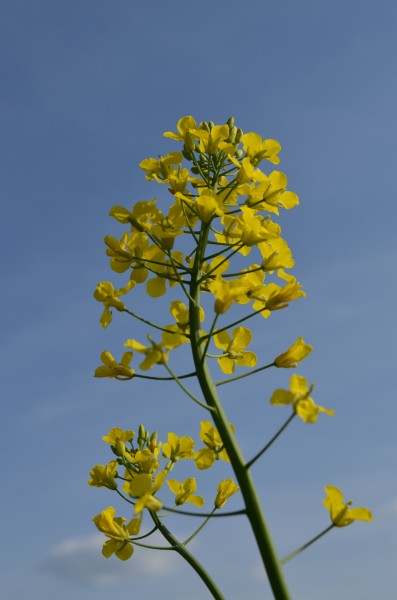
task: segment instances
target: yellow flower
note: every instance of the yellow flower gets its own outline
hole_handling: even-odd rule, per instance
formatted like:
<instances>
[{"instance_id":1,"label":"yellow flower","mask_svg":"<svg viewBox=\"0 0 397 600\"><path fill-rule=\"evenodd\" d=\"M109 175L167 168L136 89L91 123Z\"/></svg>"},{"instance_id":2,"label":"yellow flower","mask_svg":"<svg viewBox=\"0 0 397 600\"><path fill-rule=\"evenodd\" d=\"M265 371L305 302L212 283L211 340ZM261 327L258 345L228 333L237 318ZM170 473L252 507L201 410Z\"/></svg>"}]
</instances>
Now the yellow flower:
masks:
<instances>
[{"instance_id":1,"label":"yellow flower","mask_svg":"<svg viewBox=\"0 0 397 600\"><path fill-rule=\"evenodd\" d=\"M151 345L147 347L135 340L131 339L127 340L124 345L129 348L132 348L137 351L145 355L144 361L140 365L141 370L148 370L152 368L155 364L165 364L167 360L168 354L168 350L163 350L162 345L154 342L148 337Z\"/></svg>"},{"instance_id":2,"label":"yellow flower","mask_svg":"<svg viewBox=\"0 0 397 600\"><path fill-rule=\"evenodd\" d=\"M210 468L216 460L221 459L226 462L230 462L230 460L225 449L224 450L223 442L217 429L212 424L210 421L201 421L200 439L205 443L206 447L196 452L194 455L195 466L200 470L204 470ZM234 430L233 424L229 424L233 432Z\"/></svg>"},{"instance_id":3,"label":"yellow flower","mask_svg":"<svg viewBox=\"0 0 397 600\"><path fill-rule=\"evenodd\" d=\"M124 525L126 519L121 517L115 517L115 508L109 507L94 517L93 521L98 529L107 537L110 538L103 546L102 553L108 559L113 553L121 560L126 560L130 558L134 550L132 545L129 540L130 536L137 535L140 529L141 519L134 518L126 525Z\"/></svg>"},{"instance_id":4,"label":"yellow flower","mask_svg":"<svg viewBox=\"0 0 397 600\"><path fill-rule=\"evenodd\" d=\"M222 243L231 244L241 243L245 246L238 251L245 256L250 252L250 248L257 245L266 240L278 238L281 230L279 225L264 217L256 214L256 212L247 206L241 206L241 215L237 216L226 215L221 219L224 226L223 234L216 234L215 236L218 242Z\"/></svg>"},{"instance_id":5,"label":"yellow flower","mask_svg":"<svg viewBox=\"0 0 397 600\"><path fill-rule=\"evenodd\" d=\"M171 169L168 178L168 182L170 187L168 188L171 193L176 194L177 192L181 193L185 191L188 182L192 180L189 170L185 168L178 167L178 169Z\"/></svg>"},{"instance_id":6,"label":"yellow flower","mask_svg":"<svg viewBox=\"0 0 397 600\"><path fill-rule=\"evenodd\" d=\"M199 195L195 202L191 204L192 207L195 211L200 220L205 223L209 222L214 216L222 216L223 212L222 207L222 201L221 197L212 190L205 188L200 188Z\"/></svg>"},{"instance_id":7,"label":"yellow flower","mask_svg":"<svg viewBox=\"0 0 397 600\"><path fill-rule=\"evenodd\" d=\"M261 160L265 159L275 164L277 164L281 161L277 155L281 149L281 145L276 140L268 139L263 140L259 134L252 132L242 135L241 140L243 144L243 147L254 166L256 166Z\"/></svg>"},{"instance_id":8,"label":"yellow flower","mask_svg":"<svg viewBox=\"0 0 397 600\"><path fill-rule=\"evenodd\" d=\"M117 441L127 442L132 440L135 434L135 432L131 430L124 430L120 428L114 428L109 431L107 435L102 437L102 440L112 445L116 445Z\"/></svg>"},{"instance_id":9,"label":"yellow flower","mask_svg":"<svg viewBox=\"0 0 397 600\"><path fill-rule=\"evenodd\" d=\"M164 255L156 258L157 261L161 261L163 265L155 265L155 270L159 275L149 280L146 285L146 290L149 296L156 298L166 294L166 282L168 279L169 286L173 287L178 284L173 264L177 266L183 264L183 253L179 251L174 251L171 254L173 265L170 259L165 259Z\"/></svg>"},{"instance_id":10,"label":"yellow flower","mask_svg":"<svg viewBox=\"0 0 397 600\"><path fill-rule=\"evenodd\" d=\"M287 176L283 173L278 171L274 171L268 176L261 172L257 177L258 182L243 186L238 189L239 195L248 195L246 202L248 206L256 210L264 210L278 215L280 206L288 210L300 204L297 195L290 191L286 191L287 181Z\"/></svg>"},{"instance_id":11,"label":"yellow flower","mask_svg":"<svg viewBox=\"0 0 397 600\"><path fill-rule=\"evenodd\" d=\"M276 367L283 368L296 368L298 363L302 361L313 349L311 345L304 343L303 337L299 337L289 349L285 352L281 354L275 359L274 363Z\"/></svg>"},{"instance_id":12,"label":"yellow flower","mask_svg":"<svg viewBox=\"0 0 397 600\"><path fill-rule=\"evenodd\" d=\"M152 451L150 448L145 448L142 450L138 450L133 453L129 452L125 456L132 465L134 465L134 472L151 474L157 470L159 466L158 456L160 451L156 446ZM127 481L124 488L128 494L129 485L129 481L132 477L127 468L126 477Z\"/></svg>"},{"instance_id":13,"label":"yellow flower","mask_svg":"<svg viewBox=\"0 0 397 600\"><path fill-rule=\"evenodd\" d=\"M278 277L287 281L287 284L283 286L283 287L273 282L263 286L262 288L255 290L255 293L251 293L251 297L255 300L252 305L254 310L262 310L261 314L266 318L273 311L282 309L288 306L288 303L294 300L306 296L305 292L301 288L301 284L291 275L285 273L282 269L278 269Z\"/></svg>"},{"instance_id":14,"label":"yellow flower","mask_svg":"<svg viewBox=\"0 0 397 600\"><path fill-rule=\"evenodd\" d=\"M167 348L174 349L189 341L189 337L188 336L190 331L189 326L190 322L189 317L189 309L182 301L176 300L171 302L170 307L170 312L177 322L174 324L166 325L165 329L168 330L162 334L163 345ZM200 321L204 320L204 311L200 306Z\"/></svg>"},{"instance_id":15,"label":"yellow flower","mask_svg":"<svg viewBox=\"0 0 397 600\"><path fill-rule=\"evenodd\" d=\"M223 331L214 336L214 342L216 346L224 351L224 355L217 360L223 372L227 374L233 373L235 369L235 365L254 367L257 361L256 356L253 352L244 350L251 342L252 335L251 331L247 328L241 326L234 329L231 337L227 331Z\"/></svg>"},{"instance_id":16,"label":"yellow flower","mask_svg":"<svg viewBox=\"0 0 397 600\"><path fill-rule=\"evenodd\" d=\"M162 444L163 456L170 459L170 461L175 462L181 459L189 459L193 458L194 454L193 450L195 443L193 439L187 436L178 437L175 433L169 432L168 435L168 442Z\"/></svg>"},{"instance_id":17,"label":"yellow flower","mask_svg":"<svg viewBox=\"0 0 397 600\"><path fill-rule=\"evenodd\" d=\"M306 379L302 376L295 374L291 376L290 385L290 391L281 389L276 389L270 400L271 405L285 405L292 404L293 409L298 416L306 423L313 423L317 421L319 412L323 412L329 415L333 415L334 411L323 407L316 404L310 396L313 386L309 388Z\"/></svg>"},{"instance_id":18,"label":"yellow flower","mask_svg":"<svg viewBox=\"0 0 397 600\"><path fill-rule=\"evenodd\" d=\"M106 487L113 490L117 488L117 484L114 479L117 472L118 462L115 460L106 465L97 465L90 470L90 474L91 478L88 482L88 485L94 487Z\"/></svg>"},{"instance_id":19,"label":"yellow flower","mask_svg":"<svg viewBox=\"0 0 397 600\"><path fill-rule=\"evenodd\" d=\"M178 121L177 126L178 133L170 132L164 132L164 137L170 138L175 140L184 142L188 150L193 150L194 146L194 142L191 130L195 130L197 126L195 119L191 116L185 116Z\"/></svg>"},{"instance_id":20,"label":"yellow flower","mask_svg":"<svg viewBox=\"0 0 397 600\"><path fill-rule=\"evenodd\" d=\"M104 377L115 378L119 380L125 380L132 379L136 372L129 366L133 356L133 352L125 352L119 364L108 350L101 353L101 359L104 364L98 367L95 371L94 377Z\"/></svg>"},{"instance_id":21,"label":"yellow flower","mask_svg":"<svg viewBox=\"0 0 397 600\"><path fill-rule=\"evenodd\" d=\"M241 297L245 295L246 288L240 279L228 280L223 279L221 275L217 275L214 281L208 285L211 292L216 298L214 309L217 314L223 314L229 309L234 302L238 302Z\"/></svg>"},{"instance_id":22,"label":"yellow flower","mask_svg":"<svg viewBox=\"0 0 397 600\"><path fill-rule=\"evenodd\" d=\"M190 132L201 141L199 143L200 152L204 153L213 154L220 150L228 154L233 153L236 146L226 141L228 139L230 131L228 125L214 125L210 131L203 129L194 129Z\"/></svg>"},{"instance_id":23,"label":"yellow flower","mask_svg":"<svg viewBox=\"0 0 397 600\"><path fill-rule=\"evenodd\" d=\"M166 183L168 179L170 171L171 171L174 165L179 165L182 161L182 154L179 152L172 152L158 159L152 158L143 160L139 165L146 173L145 178L150 181L154 179L159 183Z\"/></svg>"},{"instance_id":24,"label":"yellow flower","mask_svg":"<svg viewBox=\"0 0 397 600\"><path fill-rule=\"evenodd\" d=\"M131 281L123 288L116 290L110 282L103 281L98 284L94 293L95 299L104 304L104 310L99 323L105 328L108 326L112 319L112 314L109 308L113 307L120 311L124 310L125 304L118 297L127 293L134 287L135 283Z\"/></svg>"},{"instance_id":25,"label":"yellow flower","mask_svg":"<svg viewBox=\"0 0 397 600\"><path fill-rule=\"evenodd\" d=\"M214 502L215 508L219 509L224 506L229 497L236 493L240 488L236 485L234 483L232 478L221 481L218 486L217 491L217 495Z\"/></svg>"},{"instance_id":26,"label":"yellow flower","mask_svg":"<svg viewBox=\"0 0 397 600\"><path fill-rule=\"evenodd\" d=\"M330 512L331 519L334 525L338 527L346 526L350 524L355 520L368 521L372 521L372 514L370 510L366 508L355 508L351 509L350 507L352 503L351 501L345 503L342 492L336 486L325 486L326 497L324 500L324 505Z\"/></svg>"},{"instance_id":27,"label":"yellow flower","mask_svg":"<svg viewBox=\"0 0 397 600\"><path fill-rule=\"evenodd\" d=\"M202 507L204 504L204 499L200 496L193 495L196 490L196 478L189 478L180 483L176 480L168 480L167 483L171 491L176 494L175 503L178 506L186 502L191 503L198 507Z\"/></svg>"},{"instance_id":28,"label":"yellow flower","mask_svg":"<svg viewBox=\"0 0 397 600\"><path fill-rule=\"evenodd\" d=\"M157 498L154 495L162 486L166 476L165 470L158 473L153 481L152 475L146 473L142 473L135 476L128 482L124 485L128 486L128 493L133 497L138 499L135 505L135 514L139 514L146 508L151 511L159 511L162 507L162 502Z\"/></svg>"},{"instance_id":29,"label":"yellow flower","mask_svg":"<svg viewBox=\"0 0 397 600\"><path fill-rule=\"evenodd\" d=\"M258 244L258 248L260 251L263 258L262 267L265 271L273 271L286 268L291 269L295 263L292 257L292 253L286 241L283 238L279 237L270 240L266 240Z\"/></svg>"}]
</instances>

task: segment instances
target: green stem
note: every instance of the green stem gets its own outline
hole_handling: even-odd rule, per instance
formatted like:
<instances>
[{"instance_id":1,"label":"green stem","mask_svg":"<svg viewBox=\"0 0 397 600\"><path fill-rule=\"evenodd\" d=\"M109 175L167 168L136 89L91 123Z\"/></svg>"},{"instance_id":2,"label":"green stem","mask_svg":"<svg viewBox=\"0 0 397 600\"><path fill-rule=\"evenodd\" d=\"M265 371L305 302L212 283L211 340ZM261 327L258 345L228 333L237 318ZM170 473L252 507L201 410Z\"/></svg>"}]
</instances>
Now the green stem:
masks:
<instances>
[{"instance_id":1,"label":"green stem","mask_svg":"<svg viewBox=\"0 0 397 600\"><path fill-rule=\"evenodd\" d=\"M192 353L199 383L206 401L213 410L213 418L226 450L239 485L245 504L248 517L276 600L291 600L281 567L265 519L257 492L250 471L245 468L245 461L236 439L230 427L228 419L218 395L206 362L202 360L202 351L200 341L200 287L199 282L210 225L202 224L199 247L196 254L192 272L190 288L189 316Z\"/></svg>"},{"instance_id":2,"label":"green stem","mask_svg":"<svg viewBox=\"0 0 397 600\"><path fill-rule=\"evenodd\" d=\"M205 520L203 522L193 534L186 539L183 543L185 546L196 537L209 521L213 515L213 513L211 513L211 514L207 516ZM213 512L217 509L215 508L214 508Z\"/></svg>"},{"instance_id":3,"label":"green stem","mask_svg":"<svg viewBox=\"0 0 397 600\"><path fill-rule=\"evenodd\" d=\"M260 452L258 452L246 465L247 470L266 452L277 439L286 428L296 415L294 411L291 415L282 426Z\"/></svg>"},{"instance_id":4,"label":"green stem","mask_svg":"<svg viewBox=\"0 0 397 600\"><path fill-rule=\"evenodd\" d=\"M140 378L159 381L159 380L164 381L172 381L176 379L173 377L165 377L147 376L135 373L133 378ZM178 376L176 377L179 379L184 379L193 377L197 374L195 372L187 374Z\"/></svg>"},{"instance_id":5,"label":"green stem","mask_svg":"<svg viewBox=\"0 0 397 600\"><path fill-rule=\"evenodd\" d=\"M173 331L166 328L164 328L153 323L152 322L141 317L129 310L125 308L120 312L125 312L144 323L158 330L173 334L179 334L179 332ZM183 334L187 337L189 337L189 335L187 334Z\"/></svg>"},{"instance_id":6,"label":"green stem","mask_svg":"<svg viewBox=\"0 0 397 600\"><path fill-rule=\"evenodd\" d=\"M243 247L243 244L238 244L238 247L233 250L229 255L225 257L215 266L203 275L200 280L200 284L203 280L205 281L213 272L217 271L220 266L224 263L226 262L234 255Z\"/></svg>"},{"instance_id":7,"label":"green stem","mask_svg":"<svg viewBox=\"0 0 397 600\"><path fill-rule=\"evenodd\" d=\"M274 363L272 363L256 369L247 373L230 378L221 381L214 384L218 387L225 384L241 379L247 377L274 366Z\"/></svg>"},{"instance_id":8,"label":"green stem","mask_svg":"<svg viewBox=\"0 0 397 600\"><path fill-rule=\"evenodd\" d=\"M237 320L222 328L215 331L215 335L231 328L251 318L256 315L262 313L265 309L266 311L266 306L261 309L254 311L251 313Z\"/></svg>"},{"instance_id":9,"label":"green stem","mask_svg":"<svg viewBox=\"0 0 397 600\"><path fill-rule=\"evenodd\" d=\"M224 512L215 514L211 513L200 513L192 511L185 510L181 510L174 508L170 508L163 505L163 511L174 513L180 515L190 516L197 517L201 518L211 516L214 518L226 517L235 516L245 515L247 510L243 509L234 511Z\"/></svg>"},{"instance_id":10,"label":"green stem","mask_svg":"<svg viewBox=\"0 0 397 600\"><path fill-rule=\"evenodd\" d=\"M220 315L216 314L212 323L205 346L204 350L202 354L202 360L204 361L207 354L207 352L211 339L217 320L219 316Z\"/></svg>"},{"instance_id":11,"label":"green stem","mask_svg":"<svg viewBox=\"0 0 397 600\"><path fill-rule=\"evenodd\" d=\"M332 524L320 533L298 549L288 555L281 560L281 564L284 564L302 552L319 539L336 526L332 522Z\"/></svg>"},{"instance_id":12,"label":"green stem","mask_svg":"<svg viewBox=\"0 0 397 600\"><path fill-rule=\"evenodd\" d=\"M178 378L173 372L166 362L164 365L167 370L178 385L193 401L203 408L207 409L205 410L213 411L214 409L202 402L197 398L180 382Z\"/></svg>"},{"instance_id":13,"label":"green stem","mask_svg":"<svg viewBox=\"0 0 397 600\"><path fill-rule=\"evenodd\" d=\"M176 552L180 554L192 567L203 581L215 600L226 600L213 580L201 564L197 560L187 549L187 548L174 537L168 529L161 521L159 517L154 512L149 512L154 522L157 526L159 530L168 542L172 545Z\"/></svg>"}]
</instances>

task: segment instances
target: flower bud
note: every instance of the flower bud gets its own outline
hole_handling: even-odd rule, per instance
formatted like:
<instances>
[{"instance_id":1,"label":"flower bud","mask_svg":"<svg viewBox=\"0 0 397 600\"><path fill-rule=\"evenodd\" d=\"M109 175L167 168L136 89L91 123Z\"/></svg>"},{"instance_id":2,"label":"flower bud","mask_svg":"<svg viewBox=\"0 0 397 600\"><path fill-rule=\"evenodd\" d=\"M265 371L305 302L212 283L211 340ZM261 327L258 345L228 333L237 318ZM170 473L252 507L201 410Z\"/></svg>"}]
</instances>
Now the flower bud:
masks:
<instances>
[{"instance_id":1,"label":"flower bud","mask_svg":"<svg viewBox=\"0 0 397 600\"><path fill-rule=\"evenodd\" d=\"M237 131L235 139L235 143L239 143L240 142L243 135L243 133L242 129L238 128Z\"/></svg>"},{"instance_id":2,"label":"flower bud","mask_svg":"<svg viewBox=\"0 0 397 600\"><path fill-rule=\"evenodd\" d=\"M139 425L138 433L138 437L137 441L139 448L142 448L147 438L148 434L148 432L146 432L144 427L141 423L141 425Z\"/></svg>"},{"instance_id":3,"label":"flower bud","mask_svg":"<svg viewBox=\"0 0 397 600\"><path fill-rule=\"evenodd\" d=\"M193 158L193 153L185 148L187 147L185 145L182 150L182 155L189 161L191 161Z\"/></svg>"},{"instance_id":4,"label":"flower bud","mask_svg":"<svg viewBox=\"0 0 397 600\"><path fill-rule=\"evenodd\" d=\"M195 149L195 141L191 133L189 132L187 132L185 136L185 140L184 149L191 152Z\"/></svg>"},{"instance_id":5,"label":"flower bud","mask_svg":"<svg viewBox=\"0 0 397 600\"><path fill-rule=\"evenodd\" d=\"M151 434L150 439L150 441L148 445L149 449L153 451L154 451L157 446L157 437L158 433L159 432L155 431Z\"/></svg>"},{"instance_id":6,"label":"flower bud","mask_svg":"<svg viewBox=\"0 0 397 600\"><path fill-rule=\"evenodd\" d=\"M234 125L231 129L230 127L229 137L228 135L227 141L233 144L235 141L236 136L237 132L237 129Z\"/></svg>"},{"instance_id":7,"label":"flower bud","mask_svg":"<svg viewBox=\"0 0 397 600\"><path fill-rule=\"evenodd\" d=\"M207 131L208 133L210 132L210 128L207 122L201 122L199 128L200 129Z\"/></svg>"},{"instance_id":8,"label":"flower bud","mask_svg":"<svg viewBox=\"0 0 397 600\"><path fill-rule=\"evenodd\" d=\"M229 127L229 129L232 129L234 127L234 123L235 121L234 117L230 117L227 121L226 123Z\"/></svg>"},{"instance_id":9,"label":"flower bud","mask_svg":"<svg viewBox=\"0 0 397 600\"><path fill-rule=\"evenodd\" d=\"M119 439L117 439L115 446L116 455L121 456L122 456L125 454L125 450L126 450L124 442Z\"/></svg>"}]
</instances>

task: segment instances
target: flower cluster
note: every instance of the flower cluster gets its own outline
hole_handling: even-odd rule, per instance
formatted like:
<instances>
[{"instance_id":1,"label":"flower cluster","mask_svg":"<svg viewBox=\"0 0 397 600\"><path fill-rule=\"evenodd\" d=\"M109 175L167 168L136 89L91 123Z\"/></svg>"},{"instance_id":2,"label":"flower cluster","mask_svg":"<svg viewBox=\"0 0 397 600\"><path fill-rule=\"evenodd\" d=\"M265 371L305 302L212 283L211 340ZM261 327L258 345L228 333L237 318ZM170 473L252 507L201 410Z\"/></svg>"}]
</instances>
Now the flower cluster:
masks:
<instances>
[{"instance_id":1,"label":"flower cluster","mask_svg":"<svg viewBox=\"0 0 397 600\"><path fill-rule=\"evenodd\" d=\"M167 442L162 443L158 440L156 431L151 435L141 424L135 441L135 431L113 428L102 439L108 444L116 458L105 465L96 465L91 470L88 485L92 487L104 487L116 492L133 504L135 517L125 526L125 518L115 517L115 507L108 507L93 519L96 527L110 539L103 545L103 555L107 558L113 554L123 561L132 556L134 536L139 533L144 510L157 513L164 506L159 496L165 482L175 497L175 507L190 503L199 508L204 507L204 498L195 494L197 483L194 477L187 478L182 481L168 478L170 472L180 460L192 460L197 469L206 469L212 466L218 457L228 462L228 457L222 446L218 431L207 421L201 423L200 436L206 447L194 453L195 441L189 436L180 437L169 431ZM219 482L214 502L214 509L222 508L230 496L239 490L232 478ZM121 481L121 491L117 482Z\"/></svg>"},{"instance_id":2,"label":"flower cluster","mask_svg":"<svg viewBox=\"0 0 397 600\"><path fill-rule=\"evenodd\" d=\"M244 133L230 117L226 123L198 122L191 116L184 116L177 122L176 131L166 131L163 136L180 146L165 154L145 158L139 165L146 180L160 192L130 206L114 205L109 215L124 227L121 236L105 236L106 252L113 272L125 278L121 288L108 281L99 282L93 296L104 307L99 324L107 329L116 310L150 327L146 340L127 338L119 362L108 349L103 352L94 376L125 381L133 379L172 381L207 414L201 422L199 435L202 446L196 449L194 439L171 432L163 443L141 425L138 432L113 428L103 439L110 447L114 457L107 464L94 466L90 473L89 486L110 489L134 507L134 516L128 523L110 506L94 518L95 525L108 538L103 547L103 554L125 560L133 554L133 543L144 546L141 540L157 530L192 565L194 560L185 547L233 494L240 490L246 516L255 532L268 530L249 469L270 447L296 415L306 423L315 423L320 413L333 416L334 411L318 405L311 396L313 388L304 376L293 373L288 389L277 388L270 397L270 405L289 405L293 412L277 433L248 461L244 460L233 426L229 421L218 393L219 387L270 368L295 370L313 349L300 337L285 351L262 360L257 352L252 328L246 327L249 318L263 325L274 312L284 310L294 301L305 296L301 285L290 271L294 266L293 256L277 220L281 211L288 211L299 205L298 195L288 189L288 177L279 169L281 145L277 141L254 132ZM230 477L219 482L210 514L198 513L206 519L184 543L180 543L163 524L164 511L181 512L180 507L189 502L197 509L204 507L204 497L197 493L198 484L194 475L175 480L169 476L181 460L190 462L200 473L221 462L236 475L237 483ZM371 520L370 510L362 508L352 509L338 488L328 486L325 506L330 512L332 526L342 527L356 520ZM272 586L283 599L289 597L274 552L269 536L256 533L256 540ZM138 315L129 301L129 295L145 289L149 315ZM172 362L178 356L191 356L192 368L187 372L175 373ZM155 321L150 316L154 304L168 294L170 317L165 318L164 306L154 311ZM139 536L144 513L149 513L156 527L150 532ZM212 593L215 585L196 563L195 568ZM167 509L165 498L171 491L175 506ZM227 377L219 381L212 375L213 367ZM151 375L152 369L161 370L164 376ZM192 378L198 385L190 386Z\"/></svg>"}]
</instances>

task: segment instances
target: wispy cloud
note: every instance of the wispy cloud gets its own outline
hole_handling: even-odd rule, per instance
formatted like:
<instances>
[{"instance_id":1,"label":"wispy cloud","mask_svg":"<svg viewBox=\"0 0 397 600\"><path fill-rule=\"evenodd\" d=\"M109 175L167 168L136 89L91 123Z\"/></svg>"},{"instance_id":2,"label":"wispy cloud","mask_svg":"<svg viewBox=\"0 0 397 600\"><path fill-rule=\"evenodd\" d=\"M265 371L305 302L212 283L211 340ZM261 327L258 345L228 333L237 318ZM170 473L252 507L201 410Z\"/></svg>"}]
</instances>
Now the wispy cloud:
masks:
<instances>
[{"instance_id":1,"label":"wispy cloud","mask_svg":"<svg viewBox=\"0 0 397 600\"><path fill-rule=\"evenodd\" d=\"M132 575L139 573L161 578L174 575L179 569L177 556L172 552L163 552L136 548L133 557L127 562L122 562L114 557L106 559L100 554L104 539L102 535L91 535L64 539L50 550L47 557L41 566L46 571L58 576L80 583L104 587L122 584L131 579ZM150 543L163 545L160 539L152 540Z\"/></svg>"}]
</instances>

